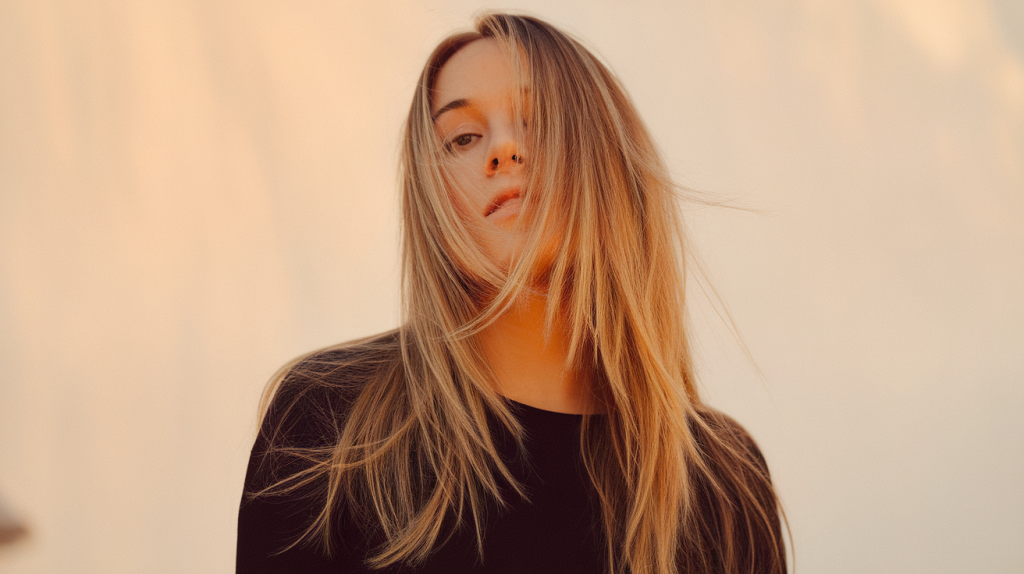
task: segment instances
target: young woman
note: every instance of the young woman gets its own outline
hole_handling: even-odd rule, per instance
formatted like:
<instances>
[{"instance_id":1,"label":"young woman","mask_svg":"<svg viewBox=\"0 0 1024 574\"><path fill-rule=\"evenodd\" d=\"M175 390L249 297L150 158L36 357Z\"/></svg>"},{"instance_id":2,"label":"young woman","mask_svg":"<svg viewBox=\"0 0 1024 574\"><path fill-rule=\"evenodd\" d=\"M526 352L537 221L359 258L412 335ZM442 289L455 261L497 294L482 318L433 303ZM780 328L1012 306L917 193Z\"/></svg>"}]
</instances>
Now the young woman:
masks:
<instances>
[{"instance_id":1,"label":"young woman","mask_svg":"<svg viewBox=\"0 0 1024 574\"><path fill-rule=\"evenodd\" d=\"M263 423L251 458L239 519L238 572L483 572L782 573L786 568L777 502L763 457L741 426L702 403L696 389L684 314L685 240L674 189L645 128L622 87L607 68L570 36L535 18L492 13L479 19L474 32L452 36L435 48L422 73L405 128L402 164L404 323L398 330L311 354L282 369L265 394Z\"/></svg>"}]
</instances>

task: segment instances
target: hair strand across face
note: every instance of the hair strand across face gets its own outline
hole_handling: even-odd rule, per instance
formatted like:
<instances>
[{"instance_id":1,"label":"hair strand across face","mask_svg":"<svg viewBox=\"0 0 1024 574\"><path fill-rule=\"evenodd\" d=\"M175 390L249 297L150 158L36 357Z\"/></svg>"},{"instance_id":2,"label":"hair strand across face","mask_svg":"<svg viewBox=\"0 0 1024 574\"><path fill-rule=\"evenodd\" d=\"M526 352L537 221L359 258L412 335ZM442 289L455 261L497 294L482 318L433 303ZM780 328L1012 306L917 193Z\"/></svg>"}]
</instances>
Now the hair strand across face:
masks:
<instances>
[{"instance_id":1,"label":"hair strand across face","mask_svg":"<svg viewBox=\"0 0 1024 574\"><path fill-rule=\"evenodd\" d=\"M482 542L484 499L502 500L498 480L517 484L492 442L487 423L491 415L521 441L519 424L496 389L475 335L522 296L545 296L548 327L564 324L570 340L569 367L586 372L593 385L591 398L607 416L585 418L580 448L600 502L609 567L618 572L672 574L684 572L786 572L776 498L759 452L737 424L701 404L697 390L685 315L686 239L674 188L648 132L623 88L608 68L576 40L547 23L531 17L494 13L480 17L474 31L450 36L432 52L419 80L405 127L401 163L403 325L396 334L345 346L351 361L336 368L357 369L371 381L356 396L336 445L327 451L303 454L317 464L270 487L279 491L322 481L326 503L304 538L330 542L330 516L346 503L379 524L388 541L370 561L374 566L421 562L445 537L442 527L446 514L469 515ZM507 57L519 86L513 108L525 154L523 208L518 225L526 239L507 266L488 258L452 198L459 183L431 114L434 84L445 63L468 44L481 39L494 39ZM267 393L268 398L303 366L284 371Z\"/></svg>"}]
</instances>

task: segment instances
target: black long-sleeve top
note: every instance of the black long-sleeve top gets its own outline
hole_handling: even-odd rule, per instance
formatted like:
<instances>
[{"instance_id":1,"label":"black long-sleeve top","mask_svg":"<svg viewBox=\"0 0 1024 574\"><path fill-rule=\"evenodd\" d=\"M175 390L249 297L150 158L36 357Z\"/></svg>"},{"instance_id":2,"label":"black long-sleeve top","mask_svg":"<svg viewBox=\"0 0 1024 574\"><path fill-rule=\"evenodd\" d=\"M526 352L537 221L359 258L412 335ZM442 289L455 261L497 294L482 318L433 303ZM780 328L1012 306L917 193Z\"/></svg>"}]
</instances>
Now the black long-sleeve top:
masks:
<instances>
[{"instance_id":1,"label":"black long-sleeve top","mask_svg":"<svg viewBox=\"0 0 1024 574\"><path fill-rule=\"evenodd\" d=\"M584 468L580 446L580 434L584 416L547 411L510 401L510 406L525 432L524 453L501 424L492 424L492 437L503 461L528 494L525 500L506 485L503 494L507 507L489 506L485 516L482 559L478 548L475 529L469 516L461 517L462 527L454 527L457 517L447 516L439 543L423 563L415 568L399 565L375 571L365 563L385 542L375 526L340 507L332 523L332 553L327 558L316 545L299 544L285 550L307 527L324 503L322 498L296 495L248 496L266 485L268 471L280 478L302 468L272 459L267 439L275 428L285 433L285 446L310 448L333 445L352 399L359 391L359 385L309 385L294 375L278 392L268 412L250 458L239 515L236 568L239 574L272 573L346 573L415 574L479 572L497 573L606 573L606 543L595 489ZM767 466L756 445L742 427L722 414L710 412L709 422L734 438L736 444L767 477ZM304 372L318 378L328 375L338 356L323 356L307 362ZM696 484L698 509L715 523L716 508L709 501L705 483ZM760 553L751 554L741 547L739 551L759 565ZM713 554L713 572L722 568L721 556ZM703 539L713 548L723 547L713 539ZM343 378L361 380L360 374L347 373ZM777 542L782 538L776 523Z\"/></svg>"},{"instance_id":2,"label":"black long-sleeve top","mask_svg":"<svg viewBox=\"0 0 1024 574\"><path fill-rule=\"evenodd\" d=\"M307 526L314 505L299 497L268 497L244 498L239 513L237 557L237 573L365 573L374 572L459 573L463 572L516 573L604 573L605 549L599 511L593 498L594 490L582 462L579 443L583 416L546 411L518 403L510 404L525 431L529 460L524 460L511 437L496 432L495 440L503 459L529 495L528 502L509 490L505 498L509 505L506 509L488 508L481 562L472 523L465 524L418 569L396 568L372 570L363 562L375 543L373 529L343 512L337 522L340 532L330 559L324 557L317 548L300 545L280 554L276 554ZM265 444L258 440L251 457L246 479L246 493L257 488L261 458ZM291 429L299 435L308 434L307 429Z\"/></svg>"}]
</instances>

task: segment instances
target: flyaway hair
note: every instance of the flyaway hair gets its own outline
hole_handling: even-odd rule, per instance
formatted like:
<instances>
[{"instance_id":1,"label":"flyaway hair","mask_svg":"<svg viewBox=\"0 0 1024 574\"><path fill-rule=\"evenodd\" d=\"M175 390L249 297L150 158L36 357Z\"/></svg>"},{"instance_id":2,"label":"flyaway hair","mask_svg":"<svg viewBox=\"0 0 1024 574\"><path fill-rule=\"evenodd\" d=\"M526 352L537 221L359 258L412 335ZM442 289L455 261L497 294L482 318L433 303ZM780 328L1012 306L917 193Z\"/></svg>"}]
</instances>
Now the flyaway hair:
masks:
<instances>
[{"instance_id":1,"label":"flyaway hair","mask_svg":"<svg viewBox=\"0 0 1024 574\"><path fill-rule=\"evenodd\" d=\"M513 484L513 496L525 496L491 442L489 419L505 427L522 442L522 430L500 394L474 335L523 296L545 296L548 329L564 324L571 341L567 367L586 374L592 385L591 404L604 415L584 417L580 449L600 502L609 571L639 574L786 572L785 555L776 497L762 456L740 425L705 406L698 395L685 314L688 248L677 188L672 184L653 141L622 86L605 65L573 38L537 18L489 13L478 20L474 31L448 37L432 52L419 80L405 127L401 164L403 324L397 331L313 354L284 367L266 389L262 411L275 411L274 420L287 420L288 409L329 387L341 386L347 403L322 414L328 447L314 449L291 446L286 424L262 428L273 467L261 495L310 493L314 519L295 544L318 544L329 553L336 513L348 511L376 526L387 542L370 557L372 567L419 563L447 539L446 516L459 527L474 528L481 551L486 505L502 504L501 484ZM488 260L474 239L475 230L452 206L462 184L448 167L449 155L431 120L432 89L442 65L463 46L488 37L502 45L524 89L513 107L520 127L526 181L520 225L528 237L508 266Z\"/></svg>"}]
</instances>

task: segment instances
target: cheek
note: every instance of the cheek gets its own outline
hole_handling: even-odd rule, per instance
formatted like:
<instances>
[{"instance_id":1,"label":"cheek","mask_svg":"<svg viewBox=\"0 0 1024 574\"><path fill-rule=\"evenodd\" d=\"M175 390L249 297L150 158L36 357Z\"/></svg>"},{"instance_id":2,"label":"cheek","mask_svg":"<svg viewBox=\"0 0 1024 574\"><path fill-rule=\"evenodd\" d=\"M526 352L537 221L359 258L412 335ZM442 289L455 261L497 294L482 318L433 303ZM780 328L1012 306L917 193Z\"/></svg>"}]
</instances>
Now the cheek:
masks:
<instances>
[{"instance_id":1,"label":"cheek","mask_svg":"<svg viewBox=\"0 0 1024 574\"><path fill-rule=\"evenodd\" d=\"M457 175L450 172L444 175L444 179L446 192L445 196L459 218L465 222L469 221L472 209L466 194L463 190L467 182L463 181L455 181Z\"/></svg>"},{"instance_id":2,"label":"cheek","mask_svg":"<svg viewBox=\"0 0 1024 574\"><path fill-rule=\"evenodd\" d=\"M478 151L474 149L456 157L451 158L446 166L444 177L449 199L464 218L471 218L475 214L482 217L482 211L488 200L486 190L487 178L482 166L483 162Z\"/></svg>"},{"instance_id":3,"label":"cheek","mask_svg":"<svg viewBox=\"0 0 1024 574\"><path fill-rule=\"evenodd\" d=\"M484 206L483 194L479 187L479 183L463 177L454 182L451 176L446 178L447 198L460 218L467 222L481 218L481 212Z\"/></svg>"},{"instance_id":4,"label":"cheek","mask_svg":"<svg viewBox=\"0 0 1024 574\"><path fill-rule=\"evenodd\" d=\"M449 187L447 195L448 199L453 207L458 217L464 221L469 221L472 211L464 194Z\"/></svg>"}]
</instances>

